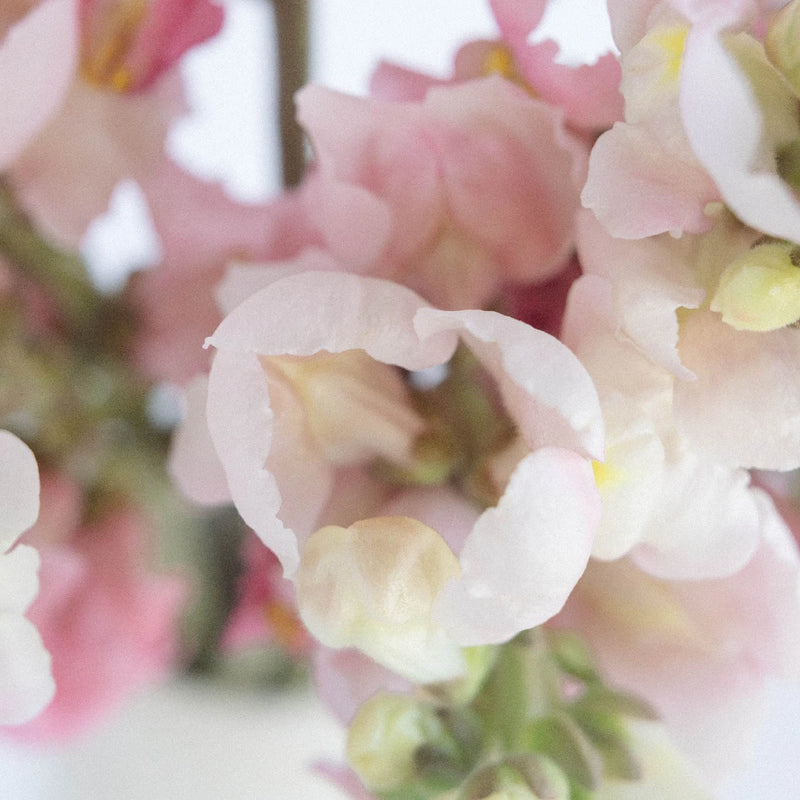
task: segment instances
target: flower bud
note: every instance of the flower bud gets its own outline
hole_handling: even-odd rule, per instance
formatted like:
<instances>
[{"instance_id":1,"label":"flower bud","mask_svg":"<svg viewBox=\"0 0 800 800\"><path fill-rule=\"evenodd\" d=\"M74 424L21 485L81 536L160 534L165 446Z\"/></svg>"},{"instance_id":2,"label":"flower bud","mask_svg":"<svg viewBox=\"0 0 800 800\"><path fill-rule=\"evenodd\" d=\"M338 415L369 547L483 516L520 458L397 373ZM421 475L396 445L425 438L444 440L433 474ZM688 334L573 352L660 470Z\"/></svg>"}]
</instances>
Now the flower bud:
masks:
<instances>
[{"instance_id":1,"label":"flower bud","mask_svg":"<svg viewBox=\"0 0 800 800\"><path fill-rule=\"evenodd\" d=\"M794 263L792 246L784 243L770 243L756 246L726 267L720 279L718 287L710 306L712 311L720 312L724 321L738 330L757 331L772 331L796 322L800 317L800 268Z\"/></svg>"},{"instance_id":2,"label":"flower bud","mask_svg":"<svg viewBox=\"0 0 800 800\"><path fill-rule=\"evenodd\" d=\"M397 695L381 692L372 697L359 708L349 727L346 750L348 762L366 786L373 792L387 792L400 790L418 779L416 754L423 745L435 745L438 741L447 739L447 734L433 707L406 695Z\"/></svg>"},{"instance_id":3,"label":"flower bud","mask_svg":"<svg viewBox=\"0 0 800 800\"><path fill-rule=\"evenodd\" d=\"M305 545L297 578L297 599L302 619L312 634L330 647L357 647L378 662L418 683L450 680L465 672L461 650L431 617L434 600L448 580L461 574L458 561L438 533L417 520L397 516L363 520L348 527L328 526L316 531Z\"/></svg>"}]
</instances>

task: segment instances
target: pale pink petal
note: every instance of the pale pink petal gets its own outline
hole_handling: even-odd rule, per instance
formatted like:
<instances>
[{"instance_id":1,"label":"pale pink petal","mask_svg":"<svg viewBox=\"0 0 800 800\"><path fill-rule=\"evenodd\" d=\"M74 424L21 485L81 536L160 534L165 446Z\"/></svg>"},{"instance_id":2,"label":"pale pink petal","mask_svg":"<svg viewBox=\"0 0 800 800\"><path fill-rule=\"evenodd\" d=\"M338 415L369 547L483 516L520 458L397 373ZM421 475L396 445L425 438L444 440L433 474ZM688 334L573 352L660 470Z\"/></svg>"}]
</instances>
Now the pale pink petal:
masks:
<instances>
[{"instance_id":1,"label":"pale pink petal","mask_svg":"<svg viewBox=\"0 0 800 800\"><path fill-rule=\"evenodd\" d=\"M428 90L436 86L447 85L449 81L434 78L410 69L385 61L381 61L373 73L370 80L370 94L377 98L388 101L423 102Z\"/></svg>"},{"instance_id":2,"label":"pale pink petal","mask_svg":"<svg viewBox=\"0 0 800 800\"><path fill-rule=\"evenodd\" d=\"M618 123L598 139L591 153L588 178L581 196L584 207L592 210L611 235L628 239L636 239L667 232L677 236L684 232L700 233L710 229L714 222L704 214L706 204L718 198L718 191L706 171L693 161L683 159L663 145L646 127Z\"/></svg>"},{"instance_id":3,"label":"pale pink petal","mask_svg":"<svg viewBox=\"0 0 800 800\"><path fill-rule=\"evenodd\" d=\"M33 454L29 447L8 431L0 431L0 554L6 552L23 532L32 526L39 514L39 497L40 485L38 468Z\"/></svg>"},{"instance_id":4,"label":"pale pink petal","mask_svg":"<svg viewBox=\"0 0 800 800\"><path fill-rule=\"evenodd\" d=\"M393 264L406 258L421 248L436 231L442 215L441 187L434 156L419 130L424 119L419 106L350 97L316 86L307 86L297 96L297 116L311 139L320 174L325 183L320 218L327 244L336 254L347 253L362 268L367 261L381 255ZM387 235L379 208L385 208L391 211L391 238L382 245L384 252L377 252L378 239ZM361 256L353 252L352 237L370 244L369 252ZM347 202L357 202L353 216L347 218ZM370 212L363 222L358 215L364 208Z\"/></svg>"},{"instance_id":5,"label":"pale pink petal","mask_svg":"<svg viewBox=\"0 0 800 800\"><path fill-rule=\"evenodd\" d=\"M415 488L402 491L381 507L379 516L404 516L417 519L435 530L444 538L451 550L456 553L460 552L480 513L479 509L462 495L447 487Z\"/></svg>"},{"instance_id":6,"label":"pale pink petal","mask_svg":"<svg viewBox=\"0 0 800 800\"><path fill-rule=\"evenodd\" d=\"M206 420L206 408L208 380L207 376L198 376L187 385L185 392L185 410L184 417L173 437L169 456L168 469L176 484L185 496L200 505L216 505L230 502L231 498L224 471L214 448Z\"/></svg>"},{"instance_id":7,"label":"pale pink petal","mask_svg":"<svg viewBox=\"0 0 800 800\"><path fill-rule=\"evenodd\" d=\"M421 344L412 323L416 311L428 305L417 295L403 286L383 280L333 272L309 272L288 277L276 282L239 305L221 324L207 343L221 350L234 350L262 355L310 355L319 351L340 352L351 349L363 349L374 359L412 370L424 369L449 360L456 345L456 335L449 333L430 337Z\"/></svg>"},{"instance_id":8,"label":"pale pink petal","mask_svg":"<svg viewBox=\"0 0 800 800\"><path fill-rule=\"evenodd\" d=\"M37 595L39 587L38 577L39 555L34 548L24 544L19 544L9 552L0 554L0 613L24 614Z\"/></svg>"},{"instance_id":9,"label":"pale pink petal","mask_svg":"<svg viewBox=\"0 0 800 800\"><path fill-rule=\"evenodd\" d=\"M551 277L563 264L572 249L574 215L578 206L579 185L583 179L586 161L585 147L565 132L561 112L543 103L531 100L512 84L495 77L428 92L425 105L435 117L449 124L440 132L437 143L448 207L456 224L497 256L504 267L501 277L507 281L541 280ZM491 129L486 124L488 116L493 117Z\"/></svg>"},{"instance_id":10,"label":"pale pink petal","mask_svg":"<svg viewBox=\"0 0 800 800\"><path fill-rule=\"evenodd\" d=\"M356 649L333 650L319 645L314 652L314 682L317 693L339 721L345 725L349 723L360 705L377 691L410 692L414 686L407 680L390 671Z\"/></svg>"},{"instance_id":11,"label":"pale pink petal","mask_svg":"<svg viewBox=\"0 0 800 800\"><path fill-rule=\"evenodd\" d=\"M367 271L382 256L388 244L392 226L392 214L386 203L366 189L339 181L331 176L321 173L316 184L318 193L317 199L318 221L325 240L333 255L353 271Z\"/></svg>"},{"instance_id":12,"label":"pale pink petal","mask_svg":"<svg viewBox=\"0 0 800 800\"><path fill-rule=\"evenodd\" d=\"M765 522L761 546L745 567L729 577L714 580L662 581L641 573L628 560L607 564L591 564L558 622L577 629L586 637L605 675L617 685L648 699L660 713L676 741L704 772L721 775L749 751L750 741L760 721L764 688L771 677L796 680L800 649L800 606L798 602L798 554L788 531L762 494L758 499Z\"/></svg>"},{"instance_id":13,"label":"pale pink petal","mask_svg":"<svg viewBox=\"0 0 800 800\"><path fill-rule=\"evenodd\" d=\"M296 537L277 516L282 503L281 494L273 475L264 468L271 446L274 413L270 410L266 376L256 356L250 353L224 352L216 353L209 377L209 390L207 412L209 430L217 453L223 465L233 500L241 516L279 558L288 576L294 572L299 562L299 554ZM309 494L309 500L316 500L315 495Z\"/></svg>"},{"instance_id":14,"label":"pale pink petal","mask_svg":"<svg viewBox=\"0 0 800 800\"><path fill-rule=\"evenodd\" d=\"M99 90L79 81L74 83L59 114L44 128L13 166L11 179L21 201L47 233L66 246L76 248L89 223L107 208L109 199L116 184L124 178L145 179L150 172L157 173L161 167L164 142L170 124L183 109L180 76L175 74L158 83L151 92L129 95Z\"/></svg>"},{"instance_id":15,"label":"pale pink petal","mask_svg":"<svg viewBox=\"0 0 800 800\"><path fill-rule=\"evenodd\" d=\"M756 491L749 489L750 478L746 470L735 470L701 459L685 450L677 455L668 451L666 468L663 473L658 505L642 532L644 543L632 551L632 559L643 569L654 576L672 579L714 578L732 574L744 566L757 548L764 525Z\"/></svg>"},{"instance_id":16,"label":"pale pink petal","mask_svg":"<svg viewBox=\"0 0 800 800\"><path fill-rule=\"evenodd\" d=\"M38 131L59 109L74 78L78 53L78 33L75 0L45 0L11 28L0 43L0 162L0 170L5 170L11 165Z\"/></svg>"},{"instance_id":17,"label":"pale pink petal","mask_svg":"<svg viewBox=\"0 0 800 800\"><path fill-rule=\"evenodd\" d=\"M608 11L615 43L620 50L624 54L646 35L648 28L648 17L659 4L659 0L607 0Z\"/></svg>"},{"instance_id":18,"label":"pale pink petal","mask_svg":"<svg viewBox=\"0 0 800 800\"><path fill-rule=\"evenodd\" d=\"M600 500L589 463L572 452L555 448L542 448L523 459L517 467L499 504L482 513L460 553L462 577L450 581L437 597L434 614L436 618L461 645L466 646L503 642L522 630L541 624L560 610L586 566L600 512Z\"/></svg>"},{"instance_id":19,"label":"pale pink petal","mask_svg":"<svg viewBox=\"0 0 800 800\"><path fill-rule=\"evenodd\" d=\"M587 372L574 355L555 338L495 312L477 310L449 312L423 308L416 316L415 325L420 335L425 338L449 331L458 332L496 381L507 410L530 447L555 446L575 449L593 457L601 458L603 447L603 423L596 391Z\"/></svg>"},{"instance_id":20,"label":"pale pink petal","mask_svg":"<svg viewBox=\"0 0 800 800\"><path fill-rule=\"evenodd\" d=\"M224 277L216 286L214 293L219 307L224 314L229 313L247 298L281 278L308 271L341 271L343 266L326 251L313 247L309 247L290 260L272 260L262 263L233 262L229 264Z\"/></svg>"},{"instance_id":21,"label":"pale pink petal","mask_svg":"<svg viewBox=\"0 0 800 800\"><path fill-rule=\"evenodd\" d=\"M682 66L680 94L680 105L684 126L689 140L698 159L714 180L725 202L743 222L770 235L800 242L800 202L787 184L779 177L774 159L770 165L758 157L761 146L763 119L751 86L732 55L723 47L719 34L732 10L726 15L707 19L693 26L686 43Z\"/></svg>"},{"instance_id":22,"label":"pale pink petal","mask_svg":"<svg viewBox=\"0 0 800 800\"><path fill-rule=\"evenodd\" d=\"M682 363L698 377L696 381L680 381L674 390L677 426L698 450L727 465L782 470L800 467L800 378L797 367L797 354L800 343L800 331L791 327L765 333L737 331L712 312L696 311L681 324L680 351Z\"/></svg>"},{"instance_id":23,"label":"pale pink petal","mask_svg":"<svg viewBox=\"0 0 800 800\"><path fill-rule=\"evenodd\" d=\"M655 363L684 379L693 379L693 375L681 362L678 352L678 322L676 312L679 308L698 308L704 299L704 292L697 284L692 268L698 242L685 236L678 240L665 236L638 241L627 241L611 237L590 213L584 212L578 216L578 252L585 272L608 280L606 290L595 278L583 280L584 288L579 289L573 284L569 303L591 304L595 301L588 295L609 291L613 308L614 325ZM583 312L575 311L572 316L576 320ZM578 301L584 291L588 293L585 300Z\"/></svg>"}]
</instances>

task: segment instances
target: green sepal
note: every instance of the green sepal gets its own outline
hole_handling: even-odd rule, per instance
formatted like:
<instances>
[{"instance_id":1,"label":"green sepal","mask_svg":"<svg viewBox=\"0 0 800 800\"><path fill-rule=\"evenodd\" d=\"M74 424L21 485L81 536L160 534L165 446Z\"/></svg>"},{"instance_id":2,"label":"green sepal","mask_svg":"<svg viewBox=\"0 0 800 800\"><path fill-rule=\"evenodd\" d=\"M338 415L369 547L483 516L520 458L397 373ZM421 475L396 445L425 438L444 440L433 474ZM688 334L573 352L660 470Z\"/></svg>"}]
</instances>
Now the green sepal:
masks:
<instances>
[{"instance_id":1,"label":"green sepal","mask_svg":"<svg viewBox=\"0 0 800 800\"><path fill-rule=\"evenodd\" d=\"M585 733L602 757L605 778L627 781L640 781L643 776L642 766L631 745L631 739L627 729L620 717L612 714L591 712L583 709L573 709L573 718Z\"/></svg>"},{"instance_id":2,"label":"green sepal","mask_svg":"<svg viewBox=\"0 0 800 800\"><path fill-rule=\"evenodd\" d=\"M530 749L534 752L541 753L551 758L564 772L570 780L576 782L589 789L596 789L602 780L604 767L602 758L590 740L577 723L563 712L557 712L551 715L539 718L532 722L528 729Z\"/></svg>"},{"instance_id":3,"label":"green sepal","mask_svg":"<svg viewBox=\"0 0 800 800\"><path fill-rule=\"evenodd\" d=\"M633 695L606 687L600 684L595 684L588 687L585 693L576 701L572 704L572 708L579 709L582 713L603 714L626 717L650 721L660 721L660 714L646 701Z\"/></svg>"},{"instance_id":4,"label":"green sepal","mask_svg":"<svg viewBox=\"0 0 800 800\"><path fill-rule=\"evenodd\" d=\"M563 672L588 684L599 683L600 677L594 666L592 657L589 649L581 637L570 631L549 632L548 641L550 651L558 666Z\"/></svg>"}]
</instances>

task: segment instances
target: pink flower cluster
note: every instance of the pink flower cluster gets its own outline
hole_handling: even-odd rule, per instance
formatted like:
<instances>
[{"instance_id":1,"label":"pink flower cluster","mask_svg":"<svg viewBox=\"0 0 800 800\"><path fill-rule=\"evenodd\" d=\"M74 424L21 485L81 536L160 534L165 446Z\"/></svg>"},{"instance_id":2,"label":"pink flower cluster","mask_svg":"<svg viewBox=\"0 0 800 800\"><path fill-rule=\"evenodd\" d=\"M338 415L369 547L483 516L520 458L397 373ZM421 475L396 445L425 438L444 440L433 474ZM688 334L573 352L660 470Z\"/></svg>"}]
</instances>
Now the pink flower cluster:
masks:
<instances>
[{"instance_id":1,"label":"pink flower cluster","mask_svg":"<svg viewBox=\"0 0 800 800\"><path fill-rule=\"evenodd\" d=\"M207 343L215 353L209 377L193 384L188 418L175 446L173 471L192 497L232 501L295 581L300 614L315 637L330 648L352 647L414 683L443 680L463 673L462 647L502 642L548 620L586 634L610 678L652 700L679 740L713 771L739 733L750 731L741 715L757 706L767 675L795 676L800 630L797 551L791 534L767 493L751 484L749 469L788 470L800 467L796 379L800 235L796 143L800 141L796 58L782 57L800 13L796 1L777 16L768 3L609 3L619 54L573 70L554 62L554 45L528 43L546 4L493 2L502 40L468 44L458 55L453 80L432 79L386 64L377 70L372 98L348 97L314 86L297 97L298 114L315 154L304 184L283 202L277 217L297 237L296 252L230 269L216 292L224 319ZM459 381L459 354L468 351L478 366L470 385L509 426L505 438L482 437L463 408L438 408L438 388Z\"/></svg>"}]
</instances>

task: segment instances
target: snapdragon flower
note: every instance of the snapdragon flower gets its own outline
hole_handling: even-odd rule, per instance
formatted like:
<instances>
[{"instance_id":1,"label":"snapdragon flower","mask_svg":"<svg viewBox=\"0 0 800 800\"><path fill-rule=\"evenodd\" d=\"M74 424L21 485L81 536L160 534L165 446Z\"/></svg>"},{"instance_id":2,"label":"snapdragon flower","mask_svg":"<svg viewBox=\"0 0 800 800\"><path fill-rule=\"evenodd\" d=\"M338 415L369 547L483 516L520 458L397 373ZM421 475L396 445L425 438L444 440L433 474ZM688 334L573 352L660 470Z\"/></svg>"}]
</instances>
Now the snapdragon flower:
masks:
<instances>
[{"instance_id":1,"label":"snapdragon flower","mask_svg":"<svg viewBox=\"0 0 800 800\"><path fill-rule=\"evenodd\" d=\"M589 457L602 457L602 425L594 387L575 357L554 338L491 311L437 311L407 288L392 283L335 272L307 272L278 278L233 309L209 341L217 351L208 381L208 426L234 503L247 523L280 558L287 575L301 581L300 612L318 638L340 647L350 643L407 675L427 682L456 674L462 669L458 647L502 641L549 618L559 609L586 564L599 508ZM357 502L369 480L369 465L380 459L412 471L416 440L425 430L425 419L409 405L398 369L417 371L448 363L461 339L492 377L525 446L496 505L481 513L456 553L435 529L408 517L379 517L387 497ZM335 482L354 467L365 476L348 507L349 518L326 528L325 510L334 495ZM392 638L395 612L407 621L406 637ZM403 542L419 548L419 557L401 556ZM325 604L327 591L338 592L336 601ZM323 575L338 574L336 588ZM426 648L438 642L436 657Z\"/></svg>"}]
</instances>

